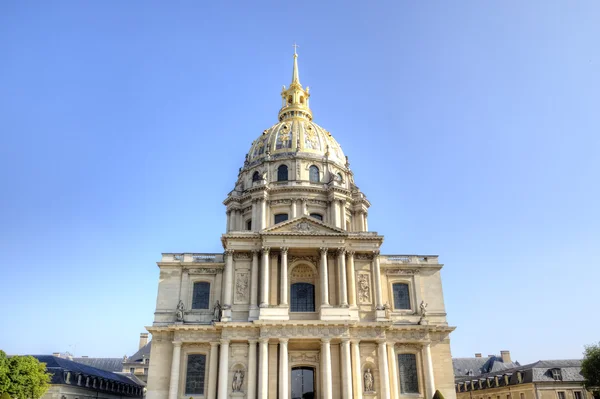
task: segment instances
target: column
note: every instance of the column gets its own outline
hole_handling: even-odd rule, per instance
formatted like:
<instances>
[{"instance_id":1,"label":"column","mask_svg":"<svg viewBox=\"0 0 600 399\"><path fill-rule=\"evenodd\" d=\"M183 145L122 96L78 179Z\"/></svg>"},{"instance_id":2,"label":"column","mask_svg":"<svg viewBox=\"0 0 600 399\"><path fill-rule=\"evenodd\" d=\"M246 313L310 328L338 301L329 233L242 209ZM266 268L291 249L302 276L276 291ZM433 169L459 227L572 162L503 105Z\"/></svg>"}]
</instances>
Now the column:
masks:
<instances>
[{"instance_id":1,"label":"column","mask_svg":"<svg viewBox=\"0 0 600 399\"><path fill-rule=\"evenodd\" d=\"M279 352L280 356L279 363L279 398L289 398L289 384L288 355L288 338L280 338L279 341L280 345Z\"/></svg>"},{"instance_id":2,"label":"column","mask_svg":"<svg viewBox=\"0 0 600 399\"><path fill-rule=\"evenodd\" d=\"M288 306L288 264L287 259L288 247L281 247L281 265L280 288L280 306Z\"/></svg>"},{"instance_id":3,"label":"column","mask_svg":"<svg viewBox=\"0 0 600 399\"><path fill-rule=\"evenodd\" d=\"M422 353L423 351L424 367L424 373L426 389L426 398L432 398L435 392L435 384L433 371L433 367L431 355L431 347L430 343L426 343L423 348Z\"/></svg>"},{"instance_id":4,"label":"column","mask_svg":"<svg viewBox=\"0 0 600 399\"><path fill-rule=\"evenodd\" d=\"M363 388L362 383L362 371L360 353L359 340L351 340L352 351L352 355L353 385L353 389L354 399L362 399Z\"/></svg>"},{"instance_id":5,"label":"column","mask_svg":"<svg viewBox=\"0 0 600 399\"><path fill-rule=\"evenodd\" d=\"M243 221L243 217L242 210L238 209L235 213L236 219L236 224L235 222L236 227L236 231L240 231L244 230Z\"/></svg>"},{"instance_id":6,"label":"column","mask_svg":"<svg viewBox=\"0 0 600 399\"><path fill-rule=\"evenodd\" d=\"M390 395L389 382L389 373L387 357L387 350L385 341L379 341L378 344L379 369L380 381L380 399L391 399Z\"/></svg>"},{"instance_id":7,"label":"column","mask_svg":"<svg viewBox=\"0 0 600 399\"><path fill-rule=\"evenodd\" d=\"M332 399L332 390L331 363L330 342L330 338L322 338L321 341L322 371L322 379L323 399Z\"/></svg>"},{"instance_id":8,"label":"column","mask_svg":"<svg viewBox=\"0 0 600 399\"><path fill-rule=\"evenodd\" d=\"M345 205L345 201L341 200L339 200L339 209L340 213L339 220L340 218L340 223L339 227L345 230L346 230L346 218Z\"/></svg>"},{"instance_id":9,"label":"column","mask_svg":"<svg viewBox=\"0 0 600 399\"><path fill-rule=\"evenodd\" d=\"M232 221L231 220L231 210L227 210L226 212L227 222L227 227L226 231L228 232L232 230L231 225Z\"/></svg>"},{"instance_id":10,"label":"column","mask_svg":"<svg viewBox=\"0 0 600 399\"><path fill-rule=\"evenodd\" d=\"M308 199L304 198L302 200L302 215L308 215L307 204L307 200Z\"/></svg>"},{"instance_id":11,"label":"column","mask_svg":"<svg viewBox=\"0 0 600 399\"><path fill-rule=\"evenodd\" d=\"M225 253L226 260L225 265L225 280L222 301L224 309L228 309L231 307L232 299L233 269L233 250L226 250Z\"/></svg>"},{"instance_id":12,"label":"column","mask_svg":"<svg viewBox=\"0 0 600 399\"><path fill-rule=\"evenodd\" d=\"M328 307L329 305L328 280L327 250L328 252L328 248L320 248L321 258L320 264L321 288L321 305Z\"/></svg>"},{"instance_id":13,"label":"column","mask_svg":"<svg viewBox=\"0 0 600 399\"><path fill-rule=\"evenodd\" d=\"M261 302L260 307L268 307L269 299L269 254L270 248L264 246L262 256L262 269L261 271L262 281Z\"/></svg>"},{"instance_id":14,"label":"column","mask_svg":"<svg viewBox=\"0 0 600 399\"><path fill-rule=\"evenodd\" d=\"M352 394L353 390L352 383L352 367L351 363L350 342L349 338L342 338L341 345L342 374L342 397L345 399L352 399L353 395Z\"/></svg>"},{"instance_id":15,"label":"column","mask_svg":"<svg viewBox=\"0 0 600 399\"><path fill-rule=\"evenodd\" d=\"M341 307L348 307L347 283L346 268L345 256L346 252L345 248L338 248L338 263L339 273L340 299L340 303Z\"/></svg>"},{"instance_id":16,"label":"column","mask_svg":"<svg viewBox=\"0 0 600 399\"><path fill-rule=\"evenodd\" d=\"M376 310L382 310L383 308L381 281L380 268L379 257L380 251L373 251L373 260L372 264L374 273L375 284L376 304Z\"/></svg>"},{"instance_id":17,"label":"column","mask_svg":"<svg viewBox=\"0 0 600 399\"><path fill-rule=\"evenodd\" d=\"M336 227L340 227L339 216L340 215L339 208L339 204L338 200L334 199L332 202L332 210L334 226Z\"/></svg>"},{"instance_id":18,"label":"column","mask_svg":"<svg viewBox=\"0 0 600 399\"><path fill-rule=\"evenodd\" d=\"M219 370L218 393L218 399L227 399L228 387L228 368L229 346L229 340L221 339L220 343L221 343L219 363Z\"/></svg>"},{"instance_id":19,"label":"column","mask_svg":"<svg viewBox=\"0 0 600 399\"><path fill-rule=\"evenodd\" d=\"M216 399L217 379L217 372L209 372L208 380L207 395L207 399ZM209 370L216 370L218 366L218 348L219 342L210 342L211 347L210 356L209 366Z\"/></svg>"},{"instance_id":20,"label":"column","mask_svg":"<svg viewBox=\"0 0 600 399\"><path fill-rule=\"evenodd\" d=\"M258 302L258 251L253 251L252 254L251 278L250 301L250 309L256 309Z\"/></svg>"},{"instance_id":21,"label":"column","mask_svg":"<svg viewBox=\"0 0 600 399\"><path fill-rule=\"evenodd\" d=\"M348 251L347 271L348 289L348 301L350 307L356 307L356 287L355 278L354 261L354 257L355 251Z\"/></svg>"},{"instance_id":22,"label":"column","mask_svg":"<svg viewBox=\"0 0 600 399\"><path fill-rule=\"evenodd\" d=\"M257 215L257 208L256 201L254 198L252 201L252 207L251 226L251 230L253 231L257 231L257 226L259 225Z\"/></svg>"},{"instance_id":23,"label":"column","mask_svg":"<svg viewBox=\"0 0 600 399\"><path fill-rule=\"evenodd\" d=\"M260 230L262 230L266 228L267 224L266 205L266 200L267 199L263 198L259 201L261 201L261 209L260 226Z\"/></svg>"},{"instance_id":24,"label":"column","mask_svg":"<svg viewBox=\"0 0 600 399\"><path fill-rule=\"evenodd\" d=\"M168 399L176 399L178 396L179 374L180 358L182 342L178 341L173 341L173 348L172 361L169 391Z\"/></svg>"},{"instance_id":25,"label":"column","mask_svg":"<svg viewBox=\"0 0 600 399\"><path fill-rule=\"evenodd\" d=\"M259 341L260 352L259 365L258 390L258 399L268 399L268 338L261 338Z\"/></svg>"},{"instance_id":26,"label":"column","mask_svg":"<svg viewBox=\"0 0 600 399\"><path fill-rule=\"evenodd\" d=\"M388 360L390 368L390 377L391 385L390 383L391 394L391 398L395 399L399 398L399 388L398 384L399 380L398 371L398 365L396 351L395 347L395 343L390 343L388 346Z\"/></svg>"},{"instance_id":27,"label":"column","mask_svg":"<svg viewBox=\"0 0 600 399\"><path fill-rule=\"evenodd\" d=\"M297 217L297 208L296 199L292 198L291 201L291 217L292 219Z\"/></svg>"},{"instance_id":28,"label":"column","mask_svg":"<svg viewBox=\"0 0 600 399\"><path fill-rule=\"evenodd\" d=\"M366 211L364 214L364 231L368 231L368 214Z\"/></svg>"},{"instance_id":29,"label":"column","mask_svg":"<svg viewBox=\"0 0 600 399\"><path fill-rule=\"evenodd\" d=\"M246 399L256 399L256 383L257 361L257 349L256 345L258 340L249 339L248 360L248 364L247 387L247 395Z\"/></svg>"}]
</instances>

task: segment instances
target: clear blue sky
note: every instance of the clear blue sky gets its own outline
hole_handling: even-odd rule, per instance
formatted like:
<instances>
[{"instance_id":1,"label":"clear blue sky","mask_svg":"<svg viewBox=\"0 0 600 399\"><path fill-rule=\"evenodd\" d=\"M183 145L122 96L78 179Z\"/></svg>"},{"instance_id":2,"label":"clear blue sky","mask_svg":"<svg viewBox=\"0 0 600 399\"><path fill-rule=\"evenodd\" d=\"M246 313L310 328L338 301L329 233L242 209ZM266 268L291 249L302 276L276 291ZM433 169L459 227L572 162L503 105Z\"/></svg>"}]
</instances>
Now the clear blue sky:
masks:
<instances>
[{"instance_id":1,"label":"clear blue sky","mask_svg":"<svg viewBox=\"0 0 600 399\"><path fill-rule=\"evenodd\" d=\"M225 222L223 199L233 186L251 142L276 121L281 85L290 83L293 41L299 44L301 83L311 86L311 104L316 122L332 132L350 158L356 181L372 202L368 227L386 236L383 253L440 254L449 322L458 327L451 337L454 357L511 350L514 359L524 362L540 359L581 357L583 345L598 340L600 210L599 206L600 138L600 2L535 1L371 2L235 2L69 1L37 2L5 1L0 4L0 251L2 272L0 279L0 347L9 353L48 353L67 350L79 355L118 357L136 351L139 333L153 321L161 252L220 252Z\"/></svg>"}]
</instances>

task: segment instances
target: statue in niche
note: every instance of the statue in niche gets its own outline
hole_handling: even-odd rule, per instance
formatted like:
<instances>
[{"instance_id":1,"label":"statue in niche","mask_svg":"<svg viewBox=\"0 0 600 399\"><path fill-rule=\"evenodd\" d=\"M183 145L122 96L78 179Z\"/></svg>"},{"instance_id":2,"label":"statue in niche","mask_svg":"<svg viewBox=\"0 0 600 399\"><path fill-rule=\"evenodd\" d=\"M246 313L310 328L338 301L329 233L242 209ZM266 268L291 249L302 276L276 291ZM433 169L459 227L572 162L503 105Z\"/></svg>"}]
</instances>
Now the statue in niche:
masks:
<instances>
[{"instance_id":1,"label":"statue in niche","mask_svg":"<svg viewBox=\"0 0 600 399\"><path fill-rule=\"evenodd\" d=\"M390 302L386 302L383 306L385 312L385 316L386 318L390 318L391 311L391 307L389 303Z\"/></svg>"},{"instance_id":2,"label":"statue in niche","mask_svg":"<svg viewBox=\"0 0 600 399\"><path fill-rule=\"evenodd\" d=\"M427 308L428 304L423 301L422 301L420 305L420 309L422 317L426 317L427 315Z\"/></svg>"},{"instance_id":3,"label":"statue in niche","mask_svg":"<svg viewBox=\"0 0 600 399\"><path fill-rule=\"evenodd\" d=\"M222 308L220 304L219 300L217 300L213 308L213 321L220 321L221 319L221 312Z\"/></svg>"},{"instance_id":4,"label":"statue in niche","mask_svg":"<svg viewBox=\"0 0 600 399\"><path fill-rule=\"evenodd\" d=\"M374 390L374 379L370 368L368 368L364 373L364 391L367 392L373 392Z\"/></svg>"},{"instance_id":5,"label":"statue in niche","mask_svg":"<svg viewBox=\"0 0 600 399\"><path fill-rule=\"evenodd\" d=\"M242 371L238 369L234 374L232 385L232 391L235 392L241 392L242 387L243 383L244 375L243 371Z\"/></svg>"},{"instance_id":6,"label":"statue in niche","mask_svg":"<svg viewBox=\"0 0 600 399\"><path fill-rule=\"evenodd\" d=\"M176 320L179 321L183 321L184 315L184 305L182 300L180 300L177 306L176 311Z\"/></svg>"},{"instance_id":7,"label":"statue in niche","mask_svg":"<svg viewBox=\"0 0 600 399\"><path fill-rule=\"evenodd\" d=\"M247 273L240 273L237 280L236 285L236 299L239 301L244 301L246 298L247 289L248 285L248 277Z\"/></svg>"}]
</instances>

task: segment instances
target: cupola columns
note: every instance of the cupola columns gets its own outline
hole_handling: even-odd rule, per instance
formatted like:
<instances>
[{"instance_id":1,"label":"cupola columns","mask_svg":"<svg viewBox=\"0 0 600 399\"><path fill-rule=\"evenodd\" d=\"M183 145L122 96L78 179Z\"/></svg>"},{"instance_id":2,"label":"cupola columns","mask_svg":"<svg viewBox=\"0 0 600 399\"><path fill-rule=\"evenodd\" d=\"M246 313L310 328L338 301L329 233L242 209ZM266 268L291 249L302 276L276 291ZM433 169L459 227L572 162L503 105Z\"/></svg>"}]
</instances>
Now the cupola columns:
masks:
<instances>
[{"instance_id":1,"label":"cupola columns","mask_svg":"<svg viewBox=\"0 0 600 399\"><path fill-rule=\"evenodd\" d=\"M282 107L279 113L279 119L280 121L291 118L302 118L312 120L312 112L309 107L309 88L304 89L299 80L298 63L297 59L298 55L295 50L293 58L293 66L292 81L289 88L283 87L281 94L282 98Z\"/></svg>"}]
</instances>

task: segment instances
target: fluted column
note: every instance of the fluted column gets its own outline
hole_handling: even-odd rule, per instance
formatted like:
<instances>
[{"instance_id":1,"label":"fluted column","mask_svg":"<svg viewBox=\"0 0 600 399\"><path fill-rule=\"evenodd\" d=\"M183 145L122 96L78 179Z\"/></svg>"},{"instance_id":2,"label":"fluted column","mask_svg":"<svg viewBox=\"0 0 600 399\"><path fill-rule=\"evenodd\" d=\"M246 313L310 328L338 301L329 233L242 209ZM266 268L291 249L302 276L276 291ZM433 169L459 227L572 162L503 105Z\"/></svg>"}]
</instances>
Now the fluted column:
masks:
<instances>
[{"instance_id":1,"label":"fluted column","mask_svg":"<svg viewBox=\"0 0 600 399\"><path fill-rule=\"evenodd\" d=\"M354 261L354 257L355 251L347 251L348 257L346 268L347 267L348 294L348 301L350 307L356 307L356 289L355 276Z\"/></svg>"},{"instance_id":2,"label":"fluted column","mask_svg":"<svg viewBox=\"0 0 600 399\"><path fill-rule=\"evenodd\" d=\"M291 201L291 217L292 219L296 217L297 217L297 208L296 199L292 198Z\"/></svg>"},{"instance_id":3,"label":"fluted column","mask_svg":"<svg viewBox=\"0 0 600 399\"><path fill-rule=\"evenodd\" d=\"M362 377L361 362L360 353L359 340L351 340L352 351L352 355L353 385L353 399L362 399L363 388L362 383Z\"/></svg>"},{"instance_id":4,"label":"fluted column","mask_svg":"<svg viewBox=\"0 0 600 399\"><path fill-rule=\"evenodd\" d=\"M180 369L180 358L182 342L178 341L173 341L173 349L171 370L169 390L168 399L177 399L178 395L178 390Z\"/></svg>"},{"instance_id":5,"label":"fluted column","mask_svg":"<svg viewBox=\"0 0 600 399\"><path fill-rule=\"evenodd\" d=\"M280 345L279 352L280 357L279 362L279 398L289 398L289 381L288 358L288 338L280 338L279 341Z\"/></svg>"},{"instance_id":6,"label":"fluted column","mask_svg":"<svg viewBox=\"0 0 600 399\"><path fill-rule=\"evenodd\" d=\"M374 274L375 283L376 305L376 310L382 310L383 308L382 290L381 285L381 281L380 266L379 257L380 251L374 251L373 254L373 262L372 262Z\"/></svg>"},{"instance_id":7,"label":"fluted column","mask_svg":"<svg viewBox=\"0 0 600 399\"><path fill-rule=\"evenodd\" d=\"M246 399L256 399L256 389L257 355L257 340L250 339L248 340L249 344L248 355L248 364L247 387L247 395Z\"/></svg>"},{"instance_id":8,"label":"fluted column","mask_svg":"<svg viewBox=\"0 0 600 399\"><path fill-rule=\"evenodd\" d=\"M261 338L259 341L260 352L259 365L258 390L258 399L268 399L268 338Z\"/></svg>"},{"instance_id":9,"label":"fluted column","mask_svg":"<svg viewBox=\"0 0 600 399\"><path fill-rule=\"evenodd\" d=\"M219 371L218 394L218 399L227 399L228 387L228 369L229 347L229 340L221 339L220 355L219 362Z\"/></svg>"},{"instance_id":10,"label":"fluted column","mask_svg":"<svg viewBox=\"0 0 600 399\"><path fill-rule=\"evenodd\" d=\"M264 247L262 251L263 251L262 256L262 266L261 275L262 279L261 302L260 307L268 307L269 299L269 255L270 247Z\"/></svg>"},{"instance_id":11,"label":"fluted column","mask_svg":"<svg viewBox=\"0 0 600 399\"><path fill-rule=\"evenodd\" d=\"M208 379L207 395L207 399L216 399L217 381L217 373L213 372L209 372ZM209 366L209 370L217 370L218 364L218 348L219 342L210 342L211 347L210 356Z\"/></svg>"},{"instance_id":12,"label":"fluted column","mask_svg":"<svg viewBox=\"0 0 600 399\"><path fill-rule=\"evenodd\" d=\"M399 379L398 372L396 351L395 347L395 343L390 343L388 346L388 358L390 373L390 383L391 395L390 395L392 399L399 399L399 390L398 383Z\"/></svg>"},{"instance_id":13,"label":"fluted column","mask_svg":"<svg viewBox=\"0 0 600 399\"><path fill-rule=\"evenodd\" d=\"M347 282L346 269L346 265L345 256L346 252L345 248L338 248L338 266L339 270L340 302L341 307L348 307Z\"/></svg>"},{"instance_id":14,"label":"fluted column","mask_svg":"<svg viewBox=\"0 0 600 399\"><path fill-rule=\"evenodd\" d=\"M353 389L352 384L352 369L350 347L350 342L349 338L342 338L341 345L342 372L342 397L345 399L352 399L353 395L352 394Z\"/></svg>"},{"instance_id":15,"label":"fluted column","mask_svg":"<svg viewBox=\"0 0 600 399\"><path fill-rule=\"evenodd\" d=\"M321 338L321 346L322 368L322 379L323 399L332 399L332 380L331 363L330 340L329 338Z\"/></svg>"},{"instance_id":16,"label":"fluted column","mask_svg":"<svg viewBox=\"0 0 600 399\"><path fill-rule=\"evenodd\" d=\"M225 281L222 301L224 309L228 309L231 307L232 299L233 269L233 250L228 249L225 252Z\"/></svg>"},{"instance_id":17,"label":"fluted column","mask_svg":"<svg viewBox=\"0 0 600 399\"><path fill-rule=\"evenodd\" d=\"M253 231L257 231L258 229L259 224L258 219L258 213L257 204L255 199L253 199L252 202L252 207L251 226L251 230Z\"/></svg>"},{"instance_id":18,"label":"fluted column","mask_svg":"<svg viewBox=\"0 0 600 399\"><path fill-rule=\"evenodd\" d=\"M358 230L361 231L365 231L364 218L364 213L363 211L359 211L357 214L358 220Z\"/></svg>"},{"instance_id":19,"label":"fluted column","mask_svg":"<svg viewBox=\"0 0 600 399\"><path fill-rule=\"evenodd\" d=\"M258 301L258 251L252 251L251 279L250 300L250 310L256 310L258 306L257 307Z\"/></svg>"},{"instance_id":20,"label":"fluted column","mask_svg":"<svg viewBox=\"0 0 600 399\"><path fill-rule=\"evenodd\" d=\"M279 250L281 250L281 265L280 288L280 306L288 306L288 259L287 261L288 247L283 247Z\"/></svg>"},{"instance_id":21,"label":"fluted column","mask_svg":"<svg viewBox=\"0 0 600 399\"><path fill-rule=\"evenodd\" d=\"M267 224L267 214L266 199L262 197L260 206L261 206L260 228L260 230L262 230L266 228Z\"/></svg>"},{"instance_id":22,"label":"fluted column","mask_svg":"<svg viewBox=\"0 0 600 399\"><path fill-rule=\"evenodd\" d=\"M320 269L321 285L321 306L329 306L328 278L327 252L329 250L326 248L320 248L321 258L320 265L321 271Z\"/></svg>"},{"instance_id":23,"label":"fluted column","mask_svg":"<svg viewBox=\"0 0 600 399\"><path fill-rule=\"evenodd\" d=\"M368 231L368 214L366 211L364 214L364 231Z\"/></svg>"},{"instance_id":24,"label":"fluted column","mask_svg":"<svg viewBox=\"0 0 600 399\"><path fill-rule=\"evenodd\" d=\"M378 344L379 369L380 379L380 385L381 399L391 399L390 395L389 382L389 373L387 351L387 346L385 341L379 341Z\"/></svg>"},{"instance_id":25,"label":"fluted column","mask_svg":"<svg viewBox=\"0 0 600 399\"><path fill-rule=\"evenodd\" d=\"M435 383L433 371L433 367L431 353L431 347L430 343L426 343L423 347L422 354L423 352L425 378L426 392L426 398L432 398L435 392Z\"/></svg>"}]
</instances>

